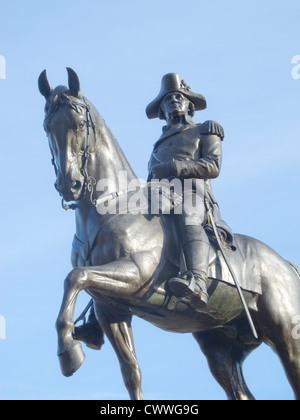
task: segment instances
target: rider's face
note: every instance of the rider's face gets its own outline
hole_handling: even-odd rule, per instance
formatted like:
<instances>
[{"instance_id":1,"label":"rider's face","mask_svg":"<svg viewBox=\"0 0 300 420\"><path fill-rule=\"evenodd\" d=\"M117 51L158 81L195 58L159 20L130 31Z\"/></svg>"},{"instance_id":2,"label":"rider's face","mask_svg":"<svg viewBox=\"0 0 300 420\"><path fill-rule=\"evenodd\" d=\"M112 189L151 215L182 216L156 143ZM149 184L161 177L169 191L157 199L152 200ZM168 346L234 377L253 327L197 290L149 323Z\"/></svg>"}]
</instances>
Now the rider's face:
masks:
<instances>
[{"instance_id":1,"label":"rider's face","mask_svg":"<svg viewBox=\"0 0 300 420\"><path fill-rule=\"evenodd\" d=\"M174 92L167 94L164 98L161 104L161 107L166 117L167 118L178 115L188 115L190 102L184 95L179 92Z\"/></svg>"}]
</instances>

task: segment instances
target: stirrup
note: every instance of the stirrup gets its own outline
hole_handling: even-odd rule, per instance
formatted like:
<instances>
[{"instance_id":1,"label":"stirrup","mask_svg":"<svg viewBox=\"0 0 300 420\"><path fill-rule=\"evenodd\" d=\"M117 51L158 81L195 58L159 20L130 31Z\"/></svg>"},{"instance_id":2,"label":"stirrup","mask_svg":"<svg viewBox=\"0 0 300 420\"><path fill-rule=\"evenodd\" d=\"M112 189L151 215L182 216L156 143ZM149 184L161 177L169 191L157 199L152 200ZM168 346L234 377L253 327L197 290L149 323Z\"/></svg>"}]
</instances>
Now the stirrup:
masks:
<instances>
[{"instance_id":1,"label":"stirrup","mask_svg":"<svg viewBox=\"0 0 300 420\"><path fill-rule=\"evenodd\" d=\"M183 277L173 277L168 281L168 285L171 291L176 297L181 298L188 298L192 306L198 307L202 306L206 306L208 299L208 294L205 285L205 281L200 278L197 280L192 272L188 271L181 276Z\"/></svg>"},{"instance_id":2,"label":"stirrup","mask_svg":"<svg viewBox=\"0 0 300 420\"><path fill-rule=\"evenodd\" d=\"M169 287L172 292L176 297L180 297L182 298L192 294L195 292L195 279L193 273L189 271L185 273L180 277L174 277L169 279L168 284Z\"/></svg>"}]
</instances>

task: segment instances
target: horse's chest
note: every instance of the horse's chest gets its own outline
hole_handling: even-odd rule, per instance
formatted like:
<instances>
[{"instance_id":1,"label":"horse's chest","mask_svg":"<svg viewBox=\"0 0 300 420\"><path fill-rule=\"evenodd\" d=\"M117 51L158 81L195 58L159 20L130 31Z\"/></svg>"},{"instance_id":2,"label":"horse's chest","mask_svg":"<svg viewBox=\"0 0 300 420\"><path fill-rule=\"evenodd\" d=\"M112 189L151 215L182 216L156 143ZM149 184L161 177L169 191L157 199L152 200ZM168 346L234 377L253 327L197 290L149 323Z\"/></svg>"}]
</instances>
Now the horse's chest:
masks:
<instances>
[{"instance_id":1,"label":"horse's chest","mask_svg":"<svg viewBox=\"0 0 300 420\"><path fill-rule=\"evenodd\" d=\"M102 243L100 244L97 242L94 246L90 255L89 261L89 265L94 266L98 266L103 265L116 260L118 256L115 248L113 247L112 242L108 242L105 244Z\"/></svg>"},{"instance_id":2,"label":"horse's chest","mask_svg":"<svg viewBox=\"0 0 300 420\"><path fill-rule=\"evenodd\" d=\"M78 239L75 234L72 245L72 262L74 266L97 266L105 264L117 258L117 249L115 246L115 242L112 234L105 232L95 231L93 236L88 239L84 242Z\"/></svg>"}]
</instances>

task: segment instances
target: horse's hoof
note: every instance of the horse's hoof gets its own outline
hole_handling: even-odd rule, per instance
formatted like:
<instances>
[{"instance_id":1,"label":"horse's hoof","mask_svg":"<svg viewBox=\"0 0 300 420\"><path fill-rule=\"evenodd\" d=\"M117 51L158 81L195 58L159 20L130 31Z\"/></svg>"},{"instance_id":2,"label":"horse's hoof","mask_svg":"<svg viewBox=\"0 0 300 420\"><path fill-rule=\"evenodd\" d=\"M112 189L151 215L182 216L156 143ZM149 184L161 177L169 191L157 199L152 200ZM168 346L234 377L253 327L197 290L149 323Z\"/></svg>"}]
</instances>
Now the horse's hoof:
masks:
<instances>
[{"instance_id":1,"label":"horse's hoof","mask_svg":"<svg viewBox=\"0 0 300 420\"><path fill-rule=\"evenodd\" d=\"M85 355L82 349L81 343L77 343L69 350L65 352L58 355L60 363L61 370L64 376L69 377L73 375L80 367L85 359Z\"/></svg>"}]
</instances>

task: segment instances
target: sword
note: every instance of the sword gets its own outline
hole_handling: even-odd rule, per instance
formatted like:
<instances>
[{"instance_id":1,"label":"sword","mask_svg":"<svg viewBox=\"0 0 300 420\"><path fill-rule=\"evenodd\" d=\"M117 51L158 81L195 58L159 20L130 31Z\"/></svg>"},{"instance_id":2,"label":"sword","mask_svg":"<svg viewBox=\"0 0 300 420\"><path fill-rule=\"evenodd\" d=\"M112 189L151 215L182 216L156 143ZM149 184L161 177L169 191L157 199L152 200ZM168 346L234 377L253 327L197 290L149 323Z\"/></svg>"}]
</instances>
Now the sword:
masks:
<instances>
[{"instance_id":1,"label":"sword","mask_svg":"<svg viewBox=\"0 0 300 420\"><path fill-rule=\"evenodd\" d=\"M255 338L258 339L258 335L255 327L250 313L246 302L242 291L236 276L228 259L226 255L222 244L219 235L212 213L211 207L210 207L209 203L206 202L207 212L207 214L210 220L218 245L219 248L227 266L233 279L237 289L244 308L251 330Z\"/></svg>"}]
</instances>

